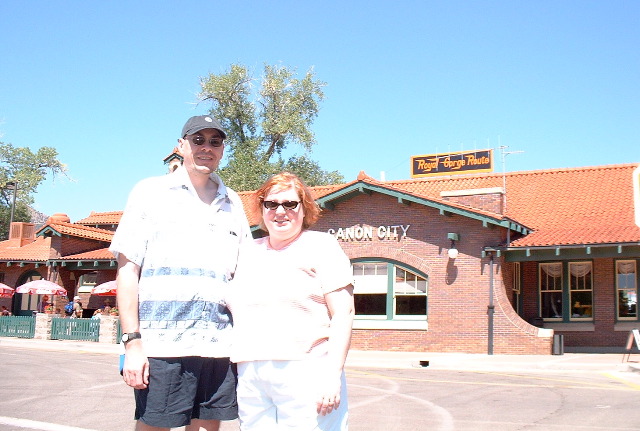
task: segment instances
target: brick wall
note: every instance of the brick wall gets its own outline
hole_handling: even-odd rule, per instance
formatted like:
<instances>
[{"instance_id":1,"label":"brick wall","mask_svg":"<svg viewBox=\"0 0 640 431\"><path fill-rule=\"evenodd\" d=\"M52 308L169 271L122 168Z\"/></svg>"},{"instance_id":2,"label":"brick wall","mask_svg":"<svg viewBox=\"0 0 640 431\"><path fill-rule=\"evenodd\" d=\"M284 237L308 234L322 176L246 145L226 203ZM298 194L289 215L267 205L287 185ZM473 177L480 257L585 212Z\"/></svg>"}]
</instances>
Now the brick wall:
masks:
<instances>
[{"instance_id":1,"label":"brick wall","mask_svg":"<svg viewBox=\"0 0 640 431\"><path fill-rule=\"evenodd\" d=\"M496 246L503 241L504 229L483 227L482 222L458 215L443 216L435 209L416 204L404 205L391 196L374 193L370 195L365 194L337 204L334 210L325 210L321 219L312 229L320 231L356 226L373 226L375 231L378 226L410 225L405 239L380 239L375 233L372 239L340 241L349 258L374 257L398 261L428 274L428 330L353 330L352 349L486 353L488 348L488 326L487 307L489 303L489 258L480 256L484 246ZM551 337L538 337L538 328L532 326L516 315L511 304L503 279L502 260L496 259L494 266L494 354L549 354L551 350ZM446 238L449 232L459 233L460 240L455 244L460 253L457 259L451 261L446 254L452 243Z\"/></svg>"}]
</instances>

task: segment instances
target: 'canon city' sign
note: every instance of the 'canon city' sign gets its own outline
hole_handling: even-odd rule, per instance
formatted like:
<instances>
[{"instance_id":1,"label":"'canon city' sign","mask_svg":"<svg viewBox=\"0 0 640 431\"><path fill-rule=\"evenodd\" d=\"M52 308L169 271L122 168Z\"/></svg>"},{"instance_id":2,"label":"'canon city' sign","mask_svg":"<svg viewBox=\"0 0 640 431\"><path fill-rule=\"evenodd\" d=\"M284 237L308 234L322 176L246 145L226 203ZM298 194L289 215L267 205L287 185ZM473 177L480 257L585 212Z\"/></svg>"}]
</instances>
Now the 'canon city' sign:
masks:
<instances>
[{"instance_id":1,"label":"'canon city' sign","mask_svg":"<svg viewBox=\"0 0 640 431\"><path fill-rule=\"evenodd\" d=\"M410 225L382 225L375 228L372 226L356 226L334 229L329 229L326 231L337 239L345 241L352 241L373 240L375 234L379 240L400 240L405 238Z\"/></svg>"}]
</instances>

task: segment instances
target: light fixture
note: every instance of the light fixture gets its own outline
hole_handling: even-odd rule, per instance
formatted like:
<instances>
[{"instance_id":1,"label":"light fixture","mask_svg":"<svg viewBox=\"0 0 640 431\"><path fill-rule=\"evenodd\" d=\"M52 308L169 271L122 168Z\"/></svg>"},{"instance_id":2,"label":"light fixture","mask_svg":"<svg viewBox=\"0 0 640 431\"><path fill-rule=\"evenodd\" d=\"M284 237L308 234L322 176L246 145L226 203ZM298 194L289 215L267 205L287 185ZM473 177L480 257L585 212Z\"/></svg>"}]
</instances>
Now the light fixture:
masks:
<instances>
[{"instance_id":1,"label":"light fixture","mask_svg":"<svg viewBox=\"0 0 640 431\"><path fill-rule=\"evenodd\" d=\"M456 233L448 233L447 235L447 239L451 240L451 244L450 248L447 253L449 258L452 259L456 259L458 256L459 252L457 248L455 248L455 242L459 240L459 235Z\"/></svg>"}]
</instances>

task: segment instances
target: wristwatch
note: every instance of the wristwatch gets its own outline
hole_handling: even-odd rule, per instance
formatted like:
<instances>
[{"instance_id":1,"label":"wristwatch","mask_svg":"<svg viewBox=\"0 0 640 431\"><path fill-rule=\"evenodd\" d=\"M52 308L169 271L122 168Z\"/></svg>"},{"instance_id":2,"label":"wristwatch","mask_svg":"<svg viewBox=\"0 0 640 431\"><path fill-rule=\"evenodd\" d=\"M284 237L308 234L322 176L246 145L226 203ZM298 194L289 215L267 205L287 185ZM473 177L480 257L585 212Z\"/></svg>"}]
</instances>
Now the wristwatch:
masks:
<instances>
[{"instance_id":1,"label":"wristwatch","mask_svg":"<svg viewBox=\"0 0 640 431\"><path fill-rule=\"evenodd\" d=\"M130 341L136 339L141 339L141 333L139 332L132 332L130 333L126 333L122 334L121 339L121 343L125 344Z\"/></svg>"}]
</instances>

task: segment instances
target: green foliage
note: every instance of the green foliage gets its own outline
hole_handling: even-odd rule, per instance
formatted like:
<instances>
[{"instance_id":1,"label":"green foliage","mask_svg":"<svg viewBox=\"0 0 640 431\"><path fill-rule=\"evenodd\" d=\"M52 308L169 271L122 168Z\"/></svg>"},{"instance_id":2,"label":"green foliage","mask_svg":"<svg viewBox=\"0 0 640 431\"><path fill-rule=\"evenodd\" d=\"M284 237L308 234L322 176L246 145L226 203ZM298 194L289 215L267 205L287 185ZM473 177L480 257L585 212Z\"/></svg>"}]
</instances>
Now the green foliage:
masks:
<instances>
[{"instance_id":1,"label":"green foliage","mask_svg":"<svg viewBox=\"0 0 640 431\"><path fill-rule=\"evenodd\" d=\"M295 70L280 66L265 65L260 88L257 92L252 91L254 80L245 66L233 64L227 72L219 75L211 74L200 82L202 92L197 96L202 100L212 101L210 113L219 120L227 132L226 149L228 164L220 170L220 174L229 186L239 191L256 189L271 175L286 169L300 175L309 186L339 183L344 179L337 171L331 172L322 171L318 164L306 157L316 143L311 127L319 112L319 104L324 98L323 88L326 84L316 79L311 68L302 79L295 78ZM292 151L290 145L301 147L306 154L302 156L293 155L286 161L281 157L284 150Z\"/></svg>"},{"instance_id":2,"label":"green foliage","mask_svg":"<svg viewBox=\"0 0 640 431\"><path fill-rule=\"evenodd\" d=\"M41 182L45 179L47 174L58 175L66 172L66 166L57 159L57 152L54 148L42 147L35 154L28 148L17 148L10 144L0 142L0 238L7 238L14 195L13 186L7 183L17 183L17 192L15 196L15 202L14 221L31 221L29 208L34 202L33 196Z\"/></svg>"}]
</instances>

